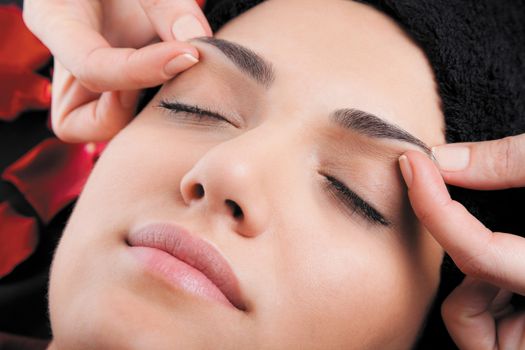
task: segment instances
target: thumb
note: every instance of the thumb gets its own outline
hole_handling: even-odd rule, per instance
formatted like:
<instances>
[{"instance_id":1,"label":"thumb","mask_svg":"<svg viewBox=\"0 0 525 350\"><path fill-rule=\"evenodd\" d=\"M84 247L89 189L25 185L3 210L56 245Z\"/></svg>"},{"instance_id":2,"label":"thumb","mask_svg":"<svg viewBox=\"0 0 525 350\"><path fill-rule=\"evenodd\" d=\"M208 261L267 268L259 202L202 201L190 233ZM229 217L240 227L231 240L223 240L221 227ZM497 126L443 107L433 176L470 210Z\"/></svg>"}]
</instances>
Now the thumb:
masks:
<instances>
[{"instance_id":1,"label":"thumb","mask_svg":"<svg viewBox=\"0 0 525 350\"><path fill-rule=\"evenodd\" d=\"M140 0L141 5L151 22L160 38L164 41L169 41L175 39L179 41L186 41L193 38L205 36L210 36L212 32L208 23L198 4L195 0L179 0L175 1L171 0Z\"/></svg>"},{"instance_id":2,"label":"thumb","mask_svg":"<svg viewBox=\"0 0 525 350\"><path fill-rule=\"evenodd\" d=\"M512 311L510 304L512 293L501 289L486 282L466 276L464 280L446 299L441 308L443 320L449 333L458 347L461 349L489 350L498 349L498 339L496 325L496 320Z\"/></svg>"},{"instance_id":3,"label":"thumb","mask_svg":"<svg viewBox=\"0 0 525 350\"><path fill-rule=\"evenodd\" d=\"M485 190L501 189L525 186L525 134L516 135L497 140L472 143L463 143L451 144L435 147L432 150L438 162L443 177L446 183L467 188Z\"/></svg>"}]
</instances>

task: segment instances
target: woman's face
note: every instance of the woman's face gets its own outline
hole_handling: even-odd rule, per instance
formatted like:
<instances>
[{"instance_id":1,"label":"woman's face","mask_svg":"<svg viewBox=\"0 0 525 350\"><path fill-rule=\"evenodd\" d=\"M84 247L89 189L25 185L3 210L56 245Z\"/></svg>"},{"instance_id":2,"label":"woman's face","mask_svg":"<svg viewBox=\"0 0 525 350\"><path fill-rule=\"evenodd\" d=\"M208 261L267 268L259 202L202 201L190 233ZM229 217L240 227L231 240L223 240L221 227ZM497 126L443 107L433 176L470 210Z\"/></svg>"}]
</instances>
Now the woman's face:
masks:
<instances>
[{"instance_id":1,"label":"woman's face","mask_svg":"<svg viewBox=\"0 0 525 350\"><path fill-rule=\"evenodd\" d=\"M397 157L407 149L421 149L418 139L429 145L444 143L443 120L431 70L421 50L388 18L363 4L338 0L269 0L227 24L216 36L227 41L194 41L201 53L201 63L165 85L150 104L108 145L91 176L67 226L53 265L50 292L51 321L57 349L404 349L413 344L438 285L442 250L412 215L397 164ZM236 43L256 52L259 57L229 42Z\"/></svg>"}]
</instances>

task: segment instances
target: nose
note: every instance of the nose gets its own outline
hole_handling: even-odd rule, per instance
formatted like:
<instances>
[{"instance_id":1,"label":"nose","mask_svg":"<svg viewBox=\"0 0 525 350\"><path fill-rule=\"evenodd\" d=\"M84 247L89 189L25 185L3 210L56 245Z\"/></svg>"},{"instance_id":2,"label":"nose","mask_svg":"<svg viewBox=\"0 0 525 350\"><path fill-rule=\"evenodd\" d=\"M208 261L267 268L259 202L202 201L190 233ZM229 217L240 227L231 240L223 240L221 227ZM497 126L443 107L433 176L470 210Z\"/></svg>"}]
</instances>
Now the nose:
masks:
<instances>
[{"instance_id":1,"label":"nose","mask_svg":"<svg viewBox=\"0 0 525 350\"><path fill-rule=\"evenodd\" d=\"M226 222L229 227L240 235L247 237L256 237L265 230L269 220L269 212L268 193L264 187L265 183L264 160L255 153L240 145L221 144L216 146L201 157L189 171L183 176L180 186L180 191L185 204L189 207L198 211L200 215L206 215L208 220L212 219Z\"/></svg>"}]
</instances>

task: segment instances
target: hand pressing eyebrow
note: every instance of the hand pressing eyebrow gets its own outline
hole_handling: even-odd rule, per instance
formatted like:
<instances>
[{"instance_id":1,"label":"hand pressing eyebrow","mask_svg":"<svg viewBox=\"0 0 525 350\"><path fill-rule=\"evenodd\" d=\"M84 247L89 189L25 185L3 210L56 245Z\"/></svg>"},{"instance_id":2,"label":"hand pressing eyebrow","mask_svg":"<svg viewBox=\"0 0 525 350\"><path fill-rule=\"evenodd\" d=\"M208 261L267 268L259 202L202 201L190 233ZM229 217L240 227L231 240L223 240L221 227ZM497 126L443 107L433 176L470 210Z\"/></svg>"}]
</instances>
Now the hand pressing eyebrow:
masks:
<instances>
[{"instance_id":1,"label":"hand pressing eyebrow","mask_svg":"<svg viewBox=\"0 0 525 350\"><path fill-rule=\"evenodd\" d=\"M275 78L275 73L271 63L255 52L239 44L226 40L209 37L201 37L194 40L211 45L218 49L235 64L237 68L248 75L258 83L268 89L272 84Z\"/></svg>"}]
</instances>

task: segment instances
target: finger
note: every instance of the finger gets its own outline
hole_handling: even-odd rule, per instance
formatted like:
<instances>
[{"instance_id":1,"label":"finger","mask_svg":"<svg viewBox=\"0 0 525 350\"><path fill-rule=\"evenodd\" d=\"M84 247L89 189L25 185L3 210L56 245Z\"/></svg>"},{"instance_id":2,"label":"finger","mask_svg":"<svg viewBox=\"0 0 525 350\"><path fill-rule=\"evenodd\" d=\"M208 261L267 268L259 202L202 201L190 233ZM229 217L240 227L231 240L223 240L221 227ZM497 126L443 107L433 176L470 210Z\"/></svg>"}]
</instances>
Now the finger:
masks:
<instances>
[{"instance_id":1,"label":"finger","mask_svg":"<svg viewBox=\"0 0 525 350\"><path fill-rule=\"evenodd\" d=\"M519 311L513 313L502 319L497 322L498 345L498 349L525 349L525 311Z\"/></svg>"},{"instance_id":2,"label":"finger","mask_svg":"<svg viewBox=\"0 0 525 350\"><path fill-rule=\"evenodd\" d=\"M195 0L180 0L176 1L170 0L141 0L140 2L143 8L157 32L160 38L165 41L175 40L186 41L193 38L205 36L211 36L212 32L210 27L204 15Z\"/></svg>"},{"instance_id":3,"label":"finger","mask_svg":"<svg viewBox=\"0 0 525 350\"><path fill-rule=\"evenodd\" d=\"M68 18L50 14L50 18L54 19L43 25L35 25L39 37L50 49L54 55L84 86L93 91L98 92L120 90L133 90L158 85L173 77L178 73L190 67L198 61L198 52L196 48L187 43L173 41L169 42L150 45L140 49L124 48L111 48L107 41L90 24ZM55 5L57 11L68 13L69 9L65 9ZM48 7L42 8L44 14L50 11ZM68 30L63 30L66 25ZM43 14L39 14L39 19Z\"/></svg>"},{"instance_id":4,"label":"finger","mask_svg":"<svg viewBox=\"0 0 525 350\"><path fill-rule=\"evenodd\" d=\"M486 190L519 187L525 186L525 134L508 137L499 140L471 143L452 144L434 147L433 151L441 169L444 178L447 183L463 187Z\"/></svg>"},{"instance_id":5,"label":"finger","mask_svg":"<svg viewBox=\"0 0 525 350\"><path fill-rule=\"evenodd\" d=\"M94 93L86 89L66 70L59 63L55 62L53 82L53 96L51 116L51 122L53 130L60 139L67 142L80 142L103 141L109 140L131 120L135 113L135 108L138 98L139 91L110 92L99 94Z\"/></svg>"},{"instance_id":6,"label":"finger","mask_svg":"<svg viewBox=\"0 0 525 350\"><path fill-rule=\"evenodd\" d=\"M496 298L500 289L490 284L468 277L466 277L462 283L446 298L441 308L442 317L446 327L450 335L458 347L463 350L492 350L497 348L497 338L496 323L491 311L492 305Z\"/></svg>"},{"instance_id":7,"label":"finger","mask_svg":"<svg viewBox=\"0 0 525 350\"><path fill-rule=\"evenodd\" d=\"M421 222L448 253L463 273L490 282L500 287L525 295L525 260L523 256L525 249L525 238L505 233L493 233L474 217L459 203L451 199L439 171L428 157L422 153L414 151L408 151L400 159L401 170L408 186L408 195L415 213Z\"/></svg>"},{"instance_id":8,"label":"finger","mask_svg":"<svg viewBox=\"0 0 525 350\"><path fill-rule=\"evenodd\" d=\"M192 66L198 62L198 53L196 49L183 43L173 41L168 43L156 43L137 50L121 48L101 48L91 52L86 58L85 62L80 71L72 72L84 86L95 92L100 92L114 90L134 90L159 85Z\"/></svg>"},{"instance_id":9,"label":"finger","mask_svg":"<svg viewBox=\"0 0 525 350\"><path fill-rule=\"evenodd\" d=\"M96 142L109 140L130 122L134 115L134 108L124 107L121 103L120 92L106 92L101 94L99 98L77 107L68 113L52 119L53 130L60 139L66 142L78 143L81 142ZM139 91L127 92L127 94L135 94L135 101L138 97Z\"/></svg>"}]
</instances>

